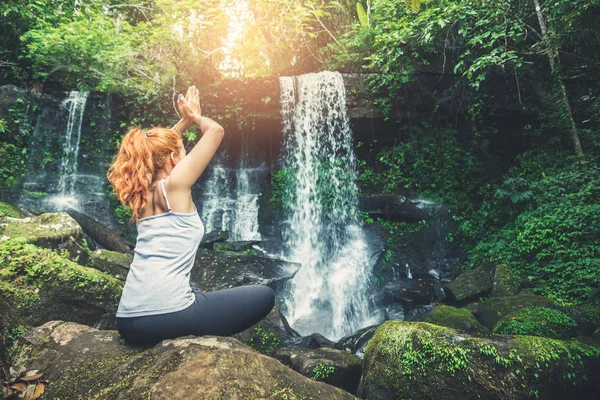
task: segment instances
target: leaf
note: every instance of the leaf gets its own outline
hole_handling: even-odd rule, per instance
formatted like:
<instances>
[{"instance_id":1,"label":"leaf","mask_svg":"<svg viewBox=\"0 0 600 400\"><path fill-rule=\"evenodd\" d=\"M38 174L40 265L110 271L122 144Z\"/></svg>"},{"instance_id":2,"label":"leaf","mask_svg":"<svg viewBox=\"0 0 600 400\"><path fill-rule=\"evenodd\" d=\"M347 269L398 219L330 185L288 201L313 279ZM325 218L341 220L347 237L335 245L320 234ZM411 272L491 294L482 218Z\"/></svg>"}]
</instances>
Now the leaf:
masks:
<instances>
[{"instance_id":1,"label":"leaf","mask_svg":"<svg viewBox=\"0 0 600 400\"><path fill-rule=\"evenodd\" d=\"M36 400L41 397L44 392L45 388L45 384L43 383L38 383L35 389L35 391L31 400Z\"/></svg>"},{"instance_id":2,"label":"leaf","mask_svg":"<svg viewBox=\"0 0 600 400\"><path fill-rule=\"evenodd\" d=\"M41 374L30 375L32 376L25 376L18 379L28 382L32 382L35 381L39 379L43 376L43 373L39 373ZM37 370L33 371L30 372L37 372ZM29 372L28 373L29 375Z\"/></svg>"},{"instance_id":3,"label":"leaf","mask_svg":"<svg viewBox=\"0 0 600 400\"><path fill-rule=\"evenodd\" d=\"M369 24L367 15L363 6L361 2L357 2L356 9L357 7L357 12L360 23L362 27L368 27Z\"/></svg>"}]
</instances>

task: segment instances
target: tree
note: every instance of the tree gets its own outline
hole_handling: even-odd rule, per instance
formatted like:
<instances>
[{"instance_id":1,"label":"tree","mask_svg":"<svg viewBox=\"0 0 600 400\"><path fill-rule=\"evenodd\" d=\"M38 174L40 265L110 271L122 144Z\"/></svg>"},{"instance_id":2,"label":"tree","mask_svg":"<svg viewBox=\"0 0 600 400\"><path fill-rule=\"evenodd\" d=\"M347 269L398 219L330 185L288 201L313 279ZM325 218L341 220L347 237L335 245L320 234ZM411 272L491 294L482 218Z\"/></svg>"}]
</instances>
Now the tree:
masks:
<instances>
[{"instance_id":1,"label":"tree","mask_svg":"<svg viewBox=\"0 0 600 400\"><path fill-rule=\"evenodd\" d=\"M546 54L548 58L552 75L558 85L560 92L560 102L565 111L564 117L569 125L569 131L575 152L578 157L582 157L583 153L580 142L579 137L570 104L568 98L566 87L560 73L559 62L559 55L557 50L552 44L549 37L544 16L540 5L539 0L533 0L537 17L539 22L541 34L544 46L546 47Z\"/></svg>"}]
</instances>

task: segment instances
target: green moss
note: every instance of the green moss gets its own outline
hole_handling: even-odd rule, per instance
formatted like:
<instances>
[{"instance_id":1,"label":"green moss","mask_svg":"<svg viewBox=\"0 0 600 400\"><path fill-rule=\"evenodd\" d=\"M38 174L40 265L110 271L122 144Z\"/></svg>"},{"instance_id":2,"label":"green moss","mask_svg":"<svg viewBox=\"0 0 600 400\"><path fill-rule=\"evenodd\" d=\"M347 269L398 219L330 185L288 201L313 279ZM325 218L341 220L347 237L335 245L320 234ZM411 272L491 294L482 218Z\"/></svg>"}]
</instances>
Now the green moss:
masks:
<instances>
[{"instance_id":1,"label":"green moss","mask_svg":"<svg viewBox=\"0 0 600 400\"><path fill-rule=\"evenodd\" d=\"M495 271L494 282L492 292L493 297L511 296L517 294L520 288L521 277L517 275L516 271L510 268L505 264L496 265Z\"/></svg>"},{"instance_id":2,"label":"green moss","mask_svg":"<svg viewBox=\"0 0 600 400\"><path fill-rule=\"evenodd\" d=\"M3 216L14 218L21 218L24 216L22 212L17 208L8 203L0 202L0 217Z\"/></svg>"},{"instance_id":3,"label":"green moss","mask_svg":"<svg viewBox=\"0 0 600 400\"><path fill-rule=\"evenodd\" d=\"M524 391L539 394L550 393L557 388L572 387L576 390L599 376L587 376L589 372L598 375L596 367L600 361L600 348L575 341L566 341L530 336L498 336L491 339L465 336L452 329L424 323L414 323L398 321L387 321L379 327L366 349L364 363L364 381L367 389L389 394L398 398L424 399L429 398L458 398L459 393L465 398L495 398L497 393L504 393L508 398Z\"/></svg>"},{"instance_id":4,"label":"green moss","mask_svg":"<svg viewBox=\"0 0 600 400\"><path fill-rule=\"evenodd\" d=\"M62 213L46 213L32 218L27 222L10 222L4 226L0 226L0 234L12 238L20 238L25 241L31 243L35 243L40 240L48 240L72 237L78 238L82 232L80 227L68 214Z\"/></svg>"},{"instance_id":5,"label":"green moss","mask_svg":"<svg viewBox=\"0 0 600 400\"><path fill-rule=\"evenodd\" d=\"M568 338L574 336L577 324L572 318L561 311L542 307L529 307L507 315L499 322L493 330L493 333L499 334L528 335L556 338Z\"/></svg>"},{"instance_id":6,"label":"green moss","mask_svg":"<svg viewBox=\"0 0 600 400\"><path fill-rule=\"evenodd\" d=\"M478 311L476 313L478 320L486 327L491 330L495 327L499 320L500 320L505 316L526 307L554 307L554 304L551 300L544 297L526 293L524 293L514 296L489 298L478 307Z\"/></svg>"},{"instance_id":7,"label":"green moss","mask_svg":"<svg viewBox=\"0 0 600 400\"><path fill-rule=\"evenodd\" d=\"M63 257L52 250L42 248L26 243L22 238L8 240L0 243L0 289L7 292L12 300L17 304L17 314L23 319L19 322L29 325L36 325L54 318L60 319L75 312L72 306L66 304L73 302L90 305L99 309L116 310L122 291L122 283L108 275L97 270L79 265ZM86 310L80 309L82 322L87 321Z\"/></svg>"},{"instance_id":8,"label":"green moss","mask_svg":"<svg viewBox=\"0 0 600 400\"><path fill-rule=\"evenodd\" d=\"M0 243L0 279L18 281L19 286L28 287L39 287L51 281L54 285L58 281L67 282L73 287L83 287L100 295L111 291L117 303L121 293L121 285L118 281L106 274L91 268L81 266L68 260L52 250L40 248L30 244L24 243L20 240L9 240Z\"/></svg>"},{"instance_id":9,"label":"green moss","mask_svg":"<svg viewBox=\"0 0 600 400\"><path fill-rule=\"evenodd\" d=\"M484 326L480 324L469 310L464 308L457 308L443 305L434 308L428 316L426 322L442 326L450 327L456 329L464 330L470 332L485 334L490 332Z\"/></svg>"}]
</instances>

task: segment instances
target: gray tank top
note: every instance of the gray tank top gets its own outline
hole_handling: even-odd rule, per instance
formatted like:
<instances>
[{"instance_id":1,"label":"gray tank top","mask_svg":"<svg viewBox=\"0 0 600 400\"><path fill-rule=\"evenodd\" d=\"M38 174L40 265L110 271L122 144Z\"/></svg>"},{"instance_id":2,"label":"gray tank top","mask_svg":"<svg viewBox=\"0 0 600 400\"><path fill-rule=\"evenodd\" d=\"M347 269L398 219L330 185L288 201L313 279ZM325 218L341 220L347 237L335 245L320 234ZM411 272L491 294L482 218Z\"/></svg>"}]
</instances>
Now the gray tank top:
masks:
<instances>
[{"instance_id":1,"label":"gray tank top","mask_svg":"<svg viewBox=\"0 0 600 400\"><path fill-rule=\"evenodd\" d=\"M167 313L183 310L195 301L195 295L189 284L190 274L198 247L204 234L204 226L199 216L197 208L193 213L172 212L165 190L165 177L161 181L162 192L169 212L142 218L137 222L138 234L133 258L116 314L117 317L134 317Z\"/></svg>"}]
</instances>

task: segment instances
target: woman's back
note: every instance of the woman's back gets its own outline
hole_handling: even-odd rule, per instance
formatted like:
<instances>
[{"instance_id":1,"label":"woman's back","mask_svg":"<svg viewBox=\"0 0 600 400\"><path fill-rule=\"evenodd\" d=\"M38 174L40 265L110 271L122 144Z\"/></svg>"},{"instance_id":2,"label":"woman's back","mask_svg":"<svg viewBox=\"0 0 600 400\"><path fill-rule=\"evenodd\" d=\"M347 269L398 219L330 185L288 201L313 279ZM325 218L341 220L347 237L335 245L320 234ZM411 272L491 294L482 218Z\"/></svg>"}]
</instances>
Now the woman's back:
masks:
<instances>
[{"instance_id":1,"label":"woman's back","mask_svg":"<svg viewBox=\"0 0 600 400\"><path fill-rule=\"evenodd\" d=\"M138 229L138 235L134 252L134 258L129 271L117 313L117 317L130 317L159 314L177 311L185 308L194 302L194 295L189 283L190 274L198 247L204 234L204 226L201 221L197 210L192 213L172 212L164 187L165 179L161 179L160 186L169 211L164 213L140 219L137 225Z\"/></svg>"}]
</instances>

